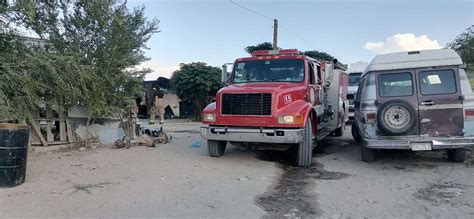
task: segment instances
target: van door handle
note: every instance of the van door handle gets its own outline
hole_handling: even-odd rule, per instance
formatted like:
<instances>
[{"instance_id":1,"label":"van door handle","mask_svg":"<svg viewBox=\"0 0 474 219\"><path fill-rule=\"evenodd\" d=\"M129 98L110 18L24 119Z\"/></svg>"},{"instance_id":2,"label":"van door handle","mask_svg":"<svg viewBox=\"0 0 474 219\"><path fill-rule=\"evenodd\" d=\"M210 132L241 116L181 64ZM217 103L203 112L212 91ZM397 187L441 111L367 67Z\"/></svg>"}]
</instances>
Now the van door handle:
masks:
<instances>
[{"instance_id":1,"label":"van door handle","mask_svg":"<svg viewBox=\"0 0 474 219\"><path fill-rule=\"evenodd\" d=\"M434 105L436 104L432 101L424 101L420 103L421 105L428 106Z\"/></svg>"}]
</instances>

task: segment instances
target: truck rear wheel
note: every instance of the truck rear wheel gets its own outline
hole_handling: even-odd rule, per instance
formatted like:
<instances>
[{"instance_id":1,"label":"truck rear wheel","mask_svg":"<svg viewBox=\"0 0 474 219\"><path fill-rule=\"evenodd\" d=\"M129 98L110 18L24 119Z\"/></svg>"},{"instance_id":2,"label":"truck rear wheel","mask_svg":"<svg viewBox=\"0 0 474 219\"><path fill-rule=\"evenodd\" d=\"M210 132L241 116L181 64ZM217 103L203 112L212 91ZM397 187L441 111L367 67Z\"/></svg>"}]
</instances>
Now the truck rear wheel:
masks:
<instances>
[{"instance_id":1,"label":"truck rear wheel","mask_svg":"<svg viewBox=\"0 0 474 219\"><path fill-rule=\"evenodd\" d=\"M362 141L362 137L361 137L358 129L356 123L355 125L355 121L351 126L351 133L354 139L357 143L361 143Z\"/></svg>"},{"instance_id":2,"label":"truck rear wheel","mask_svg":"<svg viewBox=\"0 0 474 219\"><path fill-rule=\"evenodd\" d=\"M307 167L311 166L312 160L313 137L312 130L312 125L311 120L308 119L308 120L304 129L303 137L302 142L298 145L297 156L297 165L300 167Z\"/></svg>"},{"instance_id":3,"label":"truck rear wheel","mask_svg":"<svg viewBox=\"0 0 474 219\"><path fill-rule=\"evenodd\" d=\"M464 149L449 149L447 150L448 158L451 162L460 163L464 162L466 160L467 156L467 151Z\"/></svg>"},{"instance_id":4,"label":"truck rear wheel","mask_svg":"<svg viewBox=\"0 0 474 219\"><path fill-rule=\"evenodd\" d=\"M338 128L334 131L334 135L337 137L340 137L344 135L345 124L344 123L340 125L342 126Z\"/></svg>"},{"instance_id":5,"label":"truck rear wheel","mask_svg":"<svg viewBox=\"0 0 474 219\"><path fill-rule=\"evenodd\" d=\"M227 142L225 141L208 140L207 142L208 146L208 151L210 156L213 157L219 157L223 155L224 154Z\"/></svg>"}]
</instances>

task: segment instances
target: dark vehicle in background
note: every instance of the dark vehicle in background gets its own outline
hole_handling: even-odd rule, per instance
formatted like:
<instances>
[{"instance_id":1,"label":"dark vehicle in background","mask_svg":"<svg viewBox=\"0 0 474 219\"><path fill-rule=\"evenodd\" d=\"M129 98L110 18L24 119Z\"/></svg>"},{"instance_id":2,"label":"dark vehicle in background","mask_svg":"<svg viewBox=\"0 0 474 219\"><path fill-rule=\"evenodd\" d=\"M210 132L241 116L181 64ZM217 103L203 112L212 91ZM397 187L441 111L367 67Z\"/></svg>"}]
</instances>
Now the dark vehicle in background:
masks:
<instances>
[{"instance_id":1,"label":"dark vehicle in background","mask_svg":"<svg viewBox=\"0 0 474 219\"><path fill-rule=\"evenodd\" d=\"M357 93L358 88L358 84L362 75L362 72L352 72L354 73L349 73L349 82L347 98L349 105L349 120L353 120L354 116L355 108L354 100Z\"/></svg>"},{"instance_id":2,"label":"dark vehicle in background","mask_svg":"<svg viewBox=\"0 0 474 219\"><path fill-rule=\"evenodd\" d=\"M348 109L349 107L349 121L352 121L354 117L354 113L355 109L354 100L357 93L358 88L358 84L362 75L363 71L364 71L368 64L369 63L363 62L362 62L351 63L347 71L349 75L349 80L348 89L347 100L349 104Z\"/></svg>"},{"instance_id":3,"label":"dark vehicle in background","mask_svg":"<svg viewBox=\"0 0 474 219\"><path fill-rule=\"evenodd\" d=\"M355 139L363 143L362 150L362 160L368 162L376 160L377 149L400 149L416 151L446 150L449 160L453 162L464 162L467 154L465 146L474 145L474 96L462 60L452 49L439 49L386 54L376 56L363 73L355 100L355 120L352 126L352 133Z\"/></svg>"}]
</instances>

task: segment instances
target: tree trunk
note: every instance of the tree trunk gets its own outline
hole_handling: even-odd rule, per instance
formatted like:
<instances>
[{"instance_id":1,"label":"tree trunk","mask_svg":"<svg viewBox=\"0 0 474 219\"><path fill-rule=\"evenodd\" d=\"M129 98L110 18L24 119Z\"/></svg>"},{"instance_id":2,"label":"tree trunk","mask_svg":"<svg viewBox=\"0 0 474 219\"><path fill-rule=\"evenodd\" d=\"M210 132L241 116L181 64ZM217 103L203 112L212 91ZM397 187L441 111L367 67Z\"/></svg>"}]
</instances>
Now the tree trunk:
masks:
<instances>
[{"instance_id":1,"label":"tree trunk","mask_svg":"<svg viewBox=\"0 0 474 219\"><path fill-rule=\"evenodd\" d=\"M202 118L200 117L202 117L203 105L204 105L201 100L196 100L194 101L195 113L195 120L199 122L200 122Z\"/></svg>"}]
</instances>

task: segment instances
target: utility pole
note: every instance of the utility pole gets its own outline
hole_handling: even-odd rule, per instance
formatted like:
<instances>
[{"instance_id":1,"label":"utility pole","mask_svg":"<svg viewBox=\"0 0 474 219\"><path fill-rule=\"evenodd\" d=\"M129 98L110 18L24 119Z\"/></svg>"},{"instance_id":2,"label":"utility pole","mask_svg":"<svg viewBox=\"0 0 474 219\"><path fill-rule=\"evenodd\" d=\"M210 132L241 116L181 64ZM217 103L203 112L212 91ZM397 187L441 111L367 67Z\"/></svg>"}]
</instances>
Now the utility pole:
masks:
<instances>
[{"instance_id":1,"label":"utility pole","mask_svg":"<svg viewBox=\"0 0 474 219\"><path fill-rule=\"evenodd\" d=\"M274 19L273 35L273 50L278 50L277 42L278 32L278 20L276 19Z\"/></svg>"}]
</instances>

